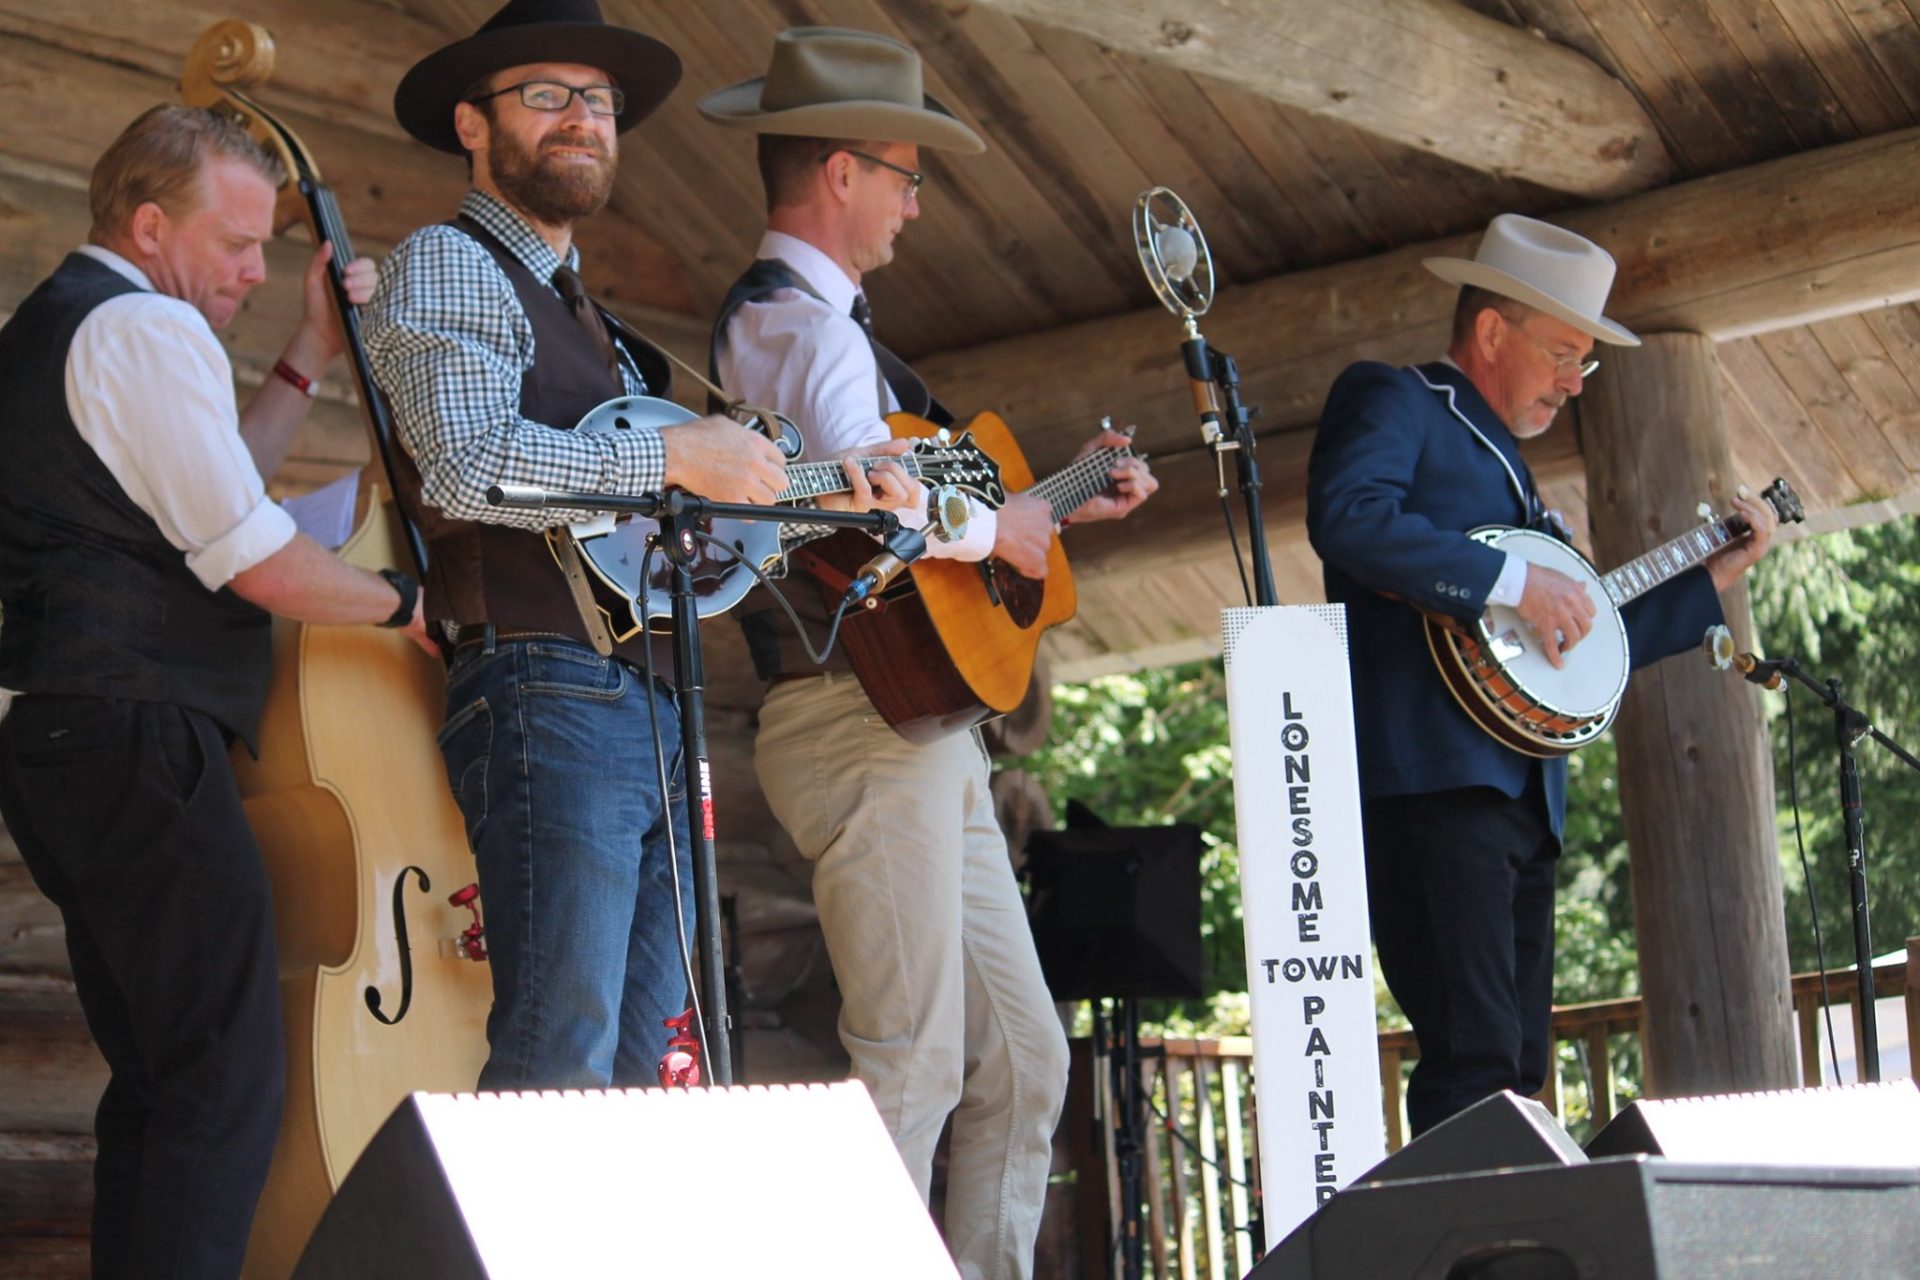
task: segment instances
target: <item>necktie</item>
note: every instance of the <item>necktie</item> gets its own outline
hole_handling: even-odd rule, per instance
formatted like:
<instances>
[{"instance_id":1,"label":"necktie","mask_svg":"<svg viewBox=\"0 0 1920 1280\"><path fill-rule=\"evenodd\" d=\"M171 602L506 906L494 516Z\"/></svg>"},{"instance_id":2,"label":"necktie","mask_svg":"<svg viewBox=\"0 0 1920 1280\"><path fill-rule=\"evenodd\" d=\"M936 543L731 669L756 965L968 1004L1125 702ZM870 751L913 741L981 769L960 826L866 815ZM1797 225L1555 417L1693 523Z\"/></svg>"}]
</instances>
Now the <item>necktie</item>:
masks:
<instances>
[{"instance_id":1,"label":"necktie","mask_svg":"<svg viewBox=\"0 0 1920 1280\"><path fill-rule=\"evenodd\" d=\"M600 315L585 291L581 278L572 268L562 265L553 273L552 282L601 357L618 385L624 390L625 382L613 342Z\"/></svg>"},{"instance_id":2,"label":"necktie","mask_svg":"<svg viewBox=\"0 0 1920 1280\"><path fill-rule=\"evenodd\" d=\"M864 293L856 293L849 314L865 333L875 355L877 369L882 382L891 387L902 410L926 418L932 410L932 399L925 384L909 366L875 339L871 311ZM880 397L883 413L887 405L884 392Z\"/></svg>"}]
</instances>

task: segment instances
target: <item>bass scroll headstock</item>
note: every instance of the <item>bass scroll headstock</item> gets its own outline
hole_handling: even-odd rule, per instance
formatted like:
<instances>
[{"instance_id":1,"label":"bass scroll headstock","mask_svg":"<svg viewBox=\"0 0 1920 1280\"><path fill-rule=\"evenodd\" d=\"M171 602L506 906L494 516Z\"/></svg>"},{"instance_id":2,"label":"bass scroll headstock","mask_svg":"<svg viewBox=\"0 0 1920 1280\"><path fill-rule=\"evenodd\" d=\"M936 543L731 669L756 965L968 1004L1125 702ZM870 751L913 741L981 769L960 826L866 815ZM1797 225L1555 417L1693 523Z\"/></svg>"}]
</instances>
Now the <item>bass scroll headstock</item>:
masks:
<instances>
[{"instance_id":1,"label":"bass scroll headstock","mask_svg":"<svg viewBox=\"0 0 1920 1280\"><path fill-rule=\"evenodd\" d=\"M299 138L250 96L250 92L268 81L275 71L276 49L272 35L260 25L240 19L225 19L204 30L187 55L180 83L181 99L185 105L213 110L231 118L279 158L289 178L279 192L275 215L274 234L283 234L292 226L313 220L306 198L300 189L302 181L318 181L318 167Z\"/></svg>"}]
</instances>

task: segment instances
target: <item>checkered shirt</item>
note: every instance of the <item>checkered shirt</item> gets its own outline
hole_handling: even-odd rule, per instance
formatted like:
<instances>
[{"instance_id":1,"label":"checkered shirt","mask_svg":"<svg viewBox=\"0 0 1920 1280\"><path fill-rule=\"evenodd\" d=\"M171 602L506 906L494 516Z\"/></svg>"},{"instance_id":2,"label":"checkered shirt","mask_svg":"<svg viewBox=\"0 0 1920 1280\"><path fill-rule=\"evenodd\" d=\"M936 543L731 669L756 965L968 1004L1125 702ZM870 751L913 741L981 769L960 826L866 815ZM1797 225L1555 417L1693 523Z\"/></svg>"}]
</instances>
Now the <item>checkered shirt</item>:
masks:
<instances>
[{"instance_id":1,"label":"checkered shirt","mask_svg":"<svg viewBox=\"0 0 1920 1280\"><path fill-rule=\"evenodd\" d=\"M502 509L487 505L485 491L495 483L528 485L551 490L630 494L659 491L665 482L665 448L657 429L612 433L573 431L570 424L541 424L519 414L521 380L536 359L533 330L506 275L485 247L454 227L433 224L406 237L385 260L376 292L363 312L363 336L375 377L391 404L398 434L422 473L424 500L451 517L535 529L586 518L593 513ZM476 189L466 195L460 210L500 240L538 279L548 280L562 263L547 243L510 207ZM620 356L629 393L645 394L646 386L623 349ZM570 246L565 265L578 268L578 251Z\"/></svg>"}]
</instances>

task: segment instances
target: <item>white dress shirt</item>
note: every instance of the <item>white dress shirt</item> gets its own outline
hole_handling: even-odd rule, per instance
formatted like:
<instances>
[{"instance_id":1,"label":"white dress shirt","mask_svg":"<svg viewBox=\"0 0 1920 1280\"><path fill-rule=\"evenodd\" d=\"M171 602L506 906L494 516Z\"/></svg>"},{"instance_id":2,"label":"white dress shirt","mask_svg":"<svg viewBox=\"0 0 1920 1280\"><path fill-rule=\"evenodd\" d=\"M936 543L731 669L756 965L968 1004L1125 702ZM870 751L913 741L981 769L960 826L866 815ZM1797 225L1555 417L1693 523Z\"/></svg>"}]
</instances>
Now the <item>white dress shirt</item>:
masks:
<instances>
[{"instance_id":1,"label":"white dress shirt","mask_svg":"<svg viewBox=\"0 0 1920 1280\"><path fill-rule=\"evenodd\" d=\"M190 303L156 292L140 268L107 249L87 244L78 249L140 286L143 292L120 295L97 306L77 328L64 369L67 406L75 426L130 499L153 519L168 542L184 553L187 566L209 590L217 590L287 545L295 534L294 520L266 496L264 485L238 429L238 413L229 357L203 316Z\"/></svg>"},{"instance_id":2,"label":"white dress shirt","mask_svg":"<svg viewBox=\"0 0 1920 1280\"><path fill-rule=\"evenodd\" d=\"M881 443L894 438L877 405L878 368L867 335L850 313L859 288L839 265L814 245L789 234L768 230L757 248L757 258L783 260L819 294L819 299L799 290L781 290L765 301L742 305L730 320L716 361L722 387L751 404L773 408L793 420L806 441L805 458L819 460L855 447ZM973 501L966 536L949 544L930 538L926 556L979 561L992 552L997 518L992 509ZM897 511L901 524L918 529L927 523L924 507ZM888 411L898 409L897 398L887 388Z\"/></svg>"}]
</instances>

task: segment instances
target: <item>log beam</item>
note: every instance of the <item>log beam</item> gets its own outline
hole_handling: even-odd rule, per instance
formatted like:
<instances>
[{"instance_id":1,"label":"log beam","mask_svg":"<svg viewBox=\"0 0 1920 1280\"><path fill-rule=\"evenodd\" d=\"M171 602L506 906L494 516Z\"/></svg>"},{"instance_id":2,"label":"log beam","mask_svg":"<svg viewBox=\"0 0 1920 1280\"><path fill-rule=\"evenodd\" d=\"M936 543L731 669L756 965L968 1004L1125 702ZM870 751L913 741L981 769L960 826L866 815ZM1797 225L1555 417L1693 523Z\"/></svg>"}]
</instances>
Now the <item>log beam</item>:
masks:
<instances>
[{"instance_id":1,"label":"log beam","mask_svg":"<svg viewBox=\"0 0 1920 1280\"><path fill-rule=\"evenodd\" d=\"M1621 804L1628 836L1642 991L1646 993L1645 1049L1648 1096L1667 1097L1794 1087L1797 1082L1794 1023L1775 828L1772 753L1756 689L1685 655L1635 673L1617 726ZM1582 401L1580 418L1587 440L1588 489L1596 550L1605 564L1623 563L1697 524L1694 506L1704 496L1724 511L1736 485L1721 413L1721 381L1712 341L1699 334L1661 333L1603 367ZM1740 648L1751 648L1752 625L1744 581L1721 597ZM1657 421L1660 430L1635 429Z\"/></svg>"},{"instance_id":2,"label":"log beam","mask_svg":"<svg viewBox=\"0 0 1920 1280\"><path fill-rule=\"evenodd\" d=\"M1920 299L1920 129L1909 129L1678 185L1554 220L1607 246L1621 264L1609 312L1636 329L1683 329L1723 340ZM1383 255L1222 291L1202 326L1212 342L1239 358L1248 403L1262 406L1262 431L1308 427L1315 421L1327 389L1343 367L1362 358L1401 363L1431 358L1443 349L1455 292L1420 266L1429 255L1470 255L1477 237L1468 235L1403 248ZM1187 447L1195 435L1192 401L1177 352L1182 330L1173 316L1153 308L915 361L945 402L968 412L992 408L1017 426L1038 474L1061 466L1105 412L1141 424L1141 445L1154 454Z\"/></svg>"},{"instance_id":3,"label":"log beam","mask_svg":"<svg viewBox=\"0 0 1920 1280\"><path fill-rule=\"evenodd\" d=\"M985 0L991 6L1195 73L1212 76L1285 106L1345 123L1391 141L1486 172L1593 199L1609 199L1657 186L1667 179L1672 166L1652 120L1626 87L1583 55L1448 0L1191 0L1175 5L1151 5L1135 0L1093 5L1079 0Z\"/></svg>"}]
</instances>

